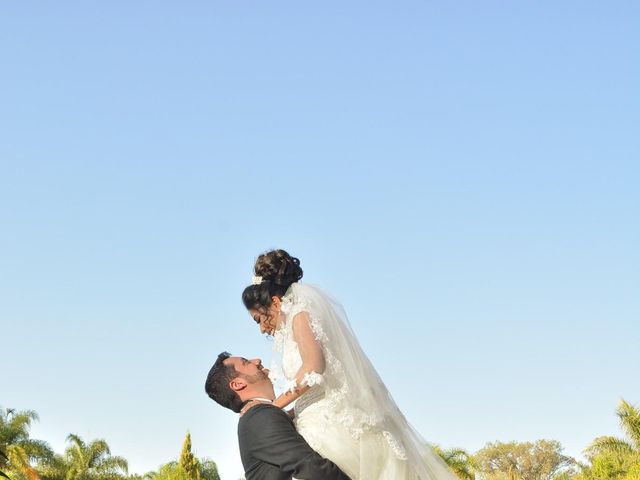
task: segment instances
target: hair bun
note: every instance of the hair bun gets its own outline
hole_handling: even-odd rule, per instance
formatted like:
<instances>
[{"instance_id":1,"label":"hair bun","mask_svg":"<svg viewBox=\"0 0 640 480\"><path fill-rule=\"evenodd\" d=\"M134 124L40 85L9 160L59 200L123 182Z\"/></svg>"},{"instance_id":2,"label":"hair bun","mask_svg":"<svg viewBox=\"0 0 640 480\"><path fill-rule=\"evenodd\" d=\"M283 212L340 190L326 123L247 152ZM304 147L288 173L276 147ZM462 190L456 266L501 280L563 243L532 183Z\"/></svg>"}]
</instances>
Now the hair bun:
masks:
<instances>
[{"instance_id":1,"label":"hair bun","mask_svg":"<svg viewBox=\"0 0 640 480\"><path fill-rule=\"evenodd\" d=\"M299 281L303 276L303 271L300 265L300 260L290 255L284 250L279 249L269 251L259 256L256 261L254 269L256 275L262 277L263 281L268 281L280 286L288 288L291 284Z\"/></svg>"}]
</instances>

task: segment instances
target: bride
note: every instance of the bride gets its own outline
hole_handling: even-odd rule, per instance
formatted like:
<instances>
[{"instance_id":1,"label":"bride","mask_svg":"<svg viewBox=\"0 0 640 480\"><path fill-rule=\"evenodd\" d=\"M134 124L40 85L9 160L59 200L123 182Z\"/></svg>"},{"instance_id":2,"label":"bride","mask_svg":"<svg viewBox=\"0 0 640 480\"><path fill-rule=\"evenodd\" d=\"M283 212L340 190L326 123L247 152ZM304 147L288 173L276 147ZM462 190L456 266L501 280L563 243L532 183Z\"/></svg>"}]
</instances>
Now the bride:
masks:
<instances>
[{"instance_id":1,"label":"bride","mask_svg":"<svg viewBox=\"0 0 640 480\"><path fill-rule=\"evenodd\" d=\"M272 250L258 257L254 266L255 275L252 284L245 289L242 296L243 302L253 319L259 324L261 333L274 336L274 359L270 373L272 381L285 381L285 391L272 404L283 409L295 402L292 414L298 431L314 450L335 463L354 480L453 480L457 478L408 423L396 405L378 374L362 350L341 306L319 288L299 282L303 275L299 260L283 250Z\"/></svg>"}]
</instances>

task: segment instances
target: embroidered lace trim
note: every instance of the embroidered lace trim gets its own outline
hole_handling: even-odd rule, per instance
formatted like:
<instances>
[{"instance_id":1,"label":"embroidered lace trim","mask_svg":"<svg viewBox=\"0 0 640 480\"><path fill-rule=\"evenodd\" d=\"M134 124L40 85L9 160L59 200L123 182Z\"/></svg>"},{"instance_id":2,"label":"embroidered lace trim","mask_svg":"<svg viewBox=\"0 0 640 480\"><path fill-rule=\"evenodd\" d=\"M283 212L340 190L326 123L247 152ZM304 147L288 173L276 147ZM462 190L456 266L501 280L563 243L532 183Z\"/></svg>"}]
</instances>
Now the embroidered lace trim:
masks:
<instances>
[{"instance_id":1,"label":"embroidered lace trim","mask_svg":"<svg viewBox=\"0 0 640 480\"><path fill-rule=\"evenodd\" d=\"M336 419L347 428L353 438L358 439L365 432L377 430L382 426L383 420L377 412L365 412L349 405L349 386L346 382L342 363L332 352L329 340L323 329L321 320L312 313L312 309L303 299L295 298L291 290L281 298L281 310L286 316L285 324L291 321L295 315L304 311L309 315L310 325L317 341L322 345L326 364L326 371L321 375L316 372L306 373L301 383L316 387L301 396L296 403L296 409L301 412L300 407L304 408L324 397L327 401L327 408L334 414ZM404 448L391 432L383 430L378 434L384 438L399 459L406 460L407 456ZM284 325L274 333L273 351L283 354L284 350L284 344L286 340L285 329ZM287 391L293 391L297 386L295 379L286 381L285 387ZM320 385L325 385L321 395L315 394L305 398ZM282 371L276 363L269 376L278 379L277 371ZM326 376L334 380L332 384L340 385L336 388L327 388Z\"/></svg>"}]
</instances>

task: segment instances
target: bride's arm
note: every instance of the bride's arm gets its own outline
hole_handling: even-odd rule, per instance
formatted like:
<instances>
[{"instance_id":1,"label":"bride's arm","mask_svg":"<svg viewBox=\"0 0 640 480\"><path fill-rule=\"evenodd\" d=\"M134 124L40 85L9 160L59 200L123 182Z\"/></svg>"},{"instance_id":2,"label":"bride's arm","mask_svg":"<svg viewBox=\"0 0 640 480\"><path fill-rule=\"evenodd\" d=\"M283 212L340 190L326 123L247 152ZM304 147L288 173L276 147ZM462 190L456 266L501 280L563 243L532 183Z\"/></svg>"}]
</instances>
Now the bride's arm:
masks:
<instances>
[{"instance_id":1,"label":"bride's arm","mask_svg":"<svg viewBox=\"0 0 640 480\"><path fill-rule=\"evenodd\" d=\"M309 383L313 384L310 378L315 375L321 375L325 369L325 360L321 344L316 338L310 324L310 319L308 313L303 311L294 316L292 321L293 335L302 359L302 365L298 371L295 378L295 387L281 395L272 404L280 408L285 407L294 401L306 392L310 388Z\"/></svg>"}]
</instances>

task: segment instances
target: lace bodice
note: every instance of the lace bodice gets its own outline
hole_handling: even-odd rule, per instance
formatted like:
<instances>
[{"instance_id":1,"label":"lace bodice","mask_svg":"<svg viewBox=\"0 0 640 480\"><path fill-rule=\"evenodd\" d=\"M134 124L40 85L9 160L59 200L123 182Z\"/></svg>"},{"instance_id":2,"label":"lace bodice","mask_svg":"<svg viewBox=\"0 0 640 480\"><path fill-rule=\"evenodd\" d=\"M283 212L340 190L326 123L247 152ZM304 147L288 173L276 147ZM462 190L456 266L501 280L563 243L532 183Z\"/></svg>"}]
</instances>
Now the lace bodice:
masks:
<instances>
[{"instance_id":1,"label":"lace bodice","mask_svg":"<svg viewBox=\"0 0 640 480\"><path fill-rule=\"evenodd\" d=\"M306 310L305 302L296 302L291 291L282 298L282 305L281 310L284 315L284 319L275 333L273 348L274 359L271 366L270 377L274 383L281 383L285 391L293 391L297 386L296 377L303 363L297 342L295 341L293 329L293 318L299 313ZM296 410L300 412L302 407L314 402L324 396L323 375L317 372L310 372L305 374L301 383L311 387L296 403ZM318 341L322 338L320 325L311 318L311 326ZM278 356L282 357L280 364L275 360Z\"/></svg>"},{"instance_id":2,"label":"lace bodice","mask_svg":"<svg viewBox=\"0 0 640 480\"><path fill-rule=\"evenodd\" d=\"M355 407L349 403L351 389L341 361L334 354L333 346L323 324L328 320L320 317L323 306L314 303L313 298L305 295L297 288L292 288L282 298L281 312L286 316L274 335L273 359L270 371L270 377L274 383L278 383L287 391L291 391L297 387L296 376L303 362L293 332L293 319L298 313L305 312L309 315L310 326L316 339L321 345L326 366L323 373L312 372L305 374L301 383L313 387L297 399L295 406L297 413L310 404L324 397L328 400L325 406L332 411L333 416L348 427L354 436L358 436L364 431L372 426L380 423L381 419L377 412Z\"/></svg>"}]
</instances>

